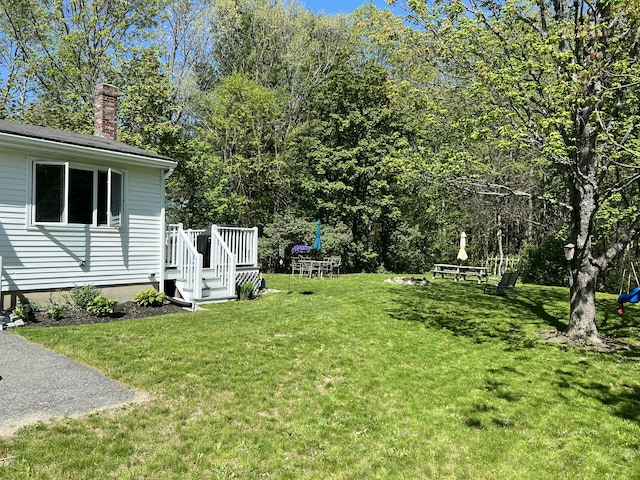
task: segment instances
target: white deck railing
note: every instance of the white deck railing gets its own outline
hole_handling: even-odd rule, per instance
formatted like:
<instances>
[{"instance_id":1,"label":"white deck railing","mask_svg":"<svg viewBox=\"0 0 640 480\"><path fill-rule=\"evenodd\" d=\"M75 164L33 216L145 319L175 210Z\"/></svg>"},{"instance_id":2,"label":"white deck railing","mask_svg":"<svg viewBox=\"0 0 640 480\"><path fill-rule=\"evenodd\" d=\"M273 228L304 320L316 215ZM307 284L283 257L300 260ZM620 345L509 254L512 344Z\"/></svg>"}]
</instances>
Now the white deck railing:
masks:
<instances>
[{"instance_id":1,"label":"white deck railing","mask_svg":"<svg viewBox=\"0 0 640 480\"><path fill-rule=\"evenodd\" d=\"M165 246L166 250L165 262L167 267L177 268L187 288L191 289L195 299L201 295L202 283L202 268L214 268L215 276L221 279L222 284L225 288L229 297L235 296L236 271L238 266L247 267L258 267L258 232L256 228L221 227L213 224L211 230L211 241L210 264L203 265L203 255L198 252L198 237L207 230L184 230L182 224L172 224L167 226Z\"/></svg>"},{"instance_id":2,"label":"white deck railing","mask_svg":"<svg viewBox=\"0 0 640 480\"><path fill-rule=\"evenodd\" d=\"M0 257L0 310L2 309L3 303L2 295L3 289L3 259L1 255Z\"/></svg>"},{"instance_id":3,"label":"white deck railing","mask_svg":"<svg viewBox=\"0 0 640 480\"><path fill-rule=\"evenodd\" d=\"M228 246L230 251L237 257L237 266L245 266L258 267L258 227L248 228L231 227L212 225L212 232L217 231L224 242Z\"/></svg>"},{"instance_id":4,"label":"white deck railing","mask_svg":"<svg viewBox=\"0 0 640 480\"><path fill-rule=\"evenodd\" d=\"M212 225L211 230L213 239L213 233L217 232L232 254L236 255L236 265L241 266L258 267L258 231L257 227L251 228L243 228ZM176 257L177 247L177 230L183 229L182 224L172 224L167 226L166 241L166 265L169 267L177 267ZM197 237L207 231L202 229L194 230L190 229L188 230L183 230L192 245L197 246ZM205 268L209 268L209 265L204 265ZM213 253L211 257L213 263ZM212 263L211 267L216 267Z\"/></svg>"},{"instance_id":5,"label":"white deck railing","mask_svg":"<svg viewBox=\"0 0 640 480\"><path fill-rule=\"evenodd\" d=\"M215 276L221 279L222 284L226 289L226 293L230 298L236 295L235 289L236 285L236 271L237 259L235 254L230 250L217 230L212 229L211 246L211 265L215 272Z\"/></svg>"},{"instance_id":6,"label":"white deck railing","mask_svg":"<svg viewBox=\"0 0 640 480\"><path fill-rule=\"evenodd\" d=\"M514 270L518 268L519 261L520 261L519 257L511 256L505 256L501 257L497 257L487 258L485 265L486 266L488 275L493 276L499 276L504 274L508 270Z\"/></svg>"},{"instance_id":7,"label":"white deck railing","mask_svg":"<svg viewBox=\"0 0 640 480\"><path fill-rule=\"evenodd\" d=\"M177 250L178 240L177 242L178 234L178 230L182 230L182 224L172 224L166 226L165 247L166 250L165 255L165 265L172 267L177 267L178 263L178 255Z\"/></svg>"},{"instance_id":8,"label":"white deck railing","mask_svg":"<svg viewBox=\"0 0 640 480\"><path fill-rule=\"evenodd\" d=\"M196 247L191 240L191 237L188 232L182 229L182 225L180 225L176 232L176 266L180 272L181 278L184 281L185 289L190 290L193 297L200 297L202 290L202 268L203 256L197 251Z\"/></svg>"}]
</instances>

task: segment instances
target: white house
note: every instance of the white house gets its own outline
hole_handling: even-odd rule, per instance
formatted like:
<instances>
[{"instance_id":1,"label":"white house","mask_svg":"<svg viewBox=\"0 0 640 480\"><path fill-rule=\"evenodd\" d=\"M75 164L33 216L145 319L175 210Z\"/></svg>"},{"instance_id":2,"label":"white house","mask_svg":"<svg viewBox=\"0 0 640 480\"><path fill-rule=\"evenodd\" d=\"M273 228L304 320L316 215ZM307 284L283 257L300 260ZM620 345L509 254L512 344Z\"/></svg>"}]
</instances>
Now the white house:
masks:
<instances>
[{"instance_id":1,"label":"white house","mask_svg":"<svg viewBox=\"0 0 640 480\"><path fill-rule=\"evenodd\" d=\"M257 230L211 228L211 252L204 255L197 248L198 236L202 242L203 232L184 231L180 225L166 227L165 222L165 181L176 165L172 159L115 141L116 105L116 88L102 84L96 91L96 135L84 135L0 120L0 292L1 308L8 308L24 297L41 302L56 290L90 284L100 287L105 295L129 301L135 292L154 286L164 288L168 280L176 283L179 295L190 301L233 298L237 281L257 280ZM224 241L236 242L235 252Z\"/></svg>"}]
</instances>

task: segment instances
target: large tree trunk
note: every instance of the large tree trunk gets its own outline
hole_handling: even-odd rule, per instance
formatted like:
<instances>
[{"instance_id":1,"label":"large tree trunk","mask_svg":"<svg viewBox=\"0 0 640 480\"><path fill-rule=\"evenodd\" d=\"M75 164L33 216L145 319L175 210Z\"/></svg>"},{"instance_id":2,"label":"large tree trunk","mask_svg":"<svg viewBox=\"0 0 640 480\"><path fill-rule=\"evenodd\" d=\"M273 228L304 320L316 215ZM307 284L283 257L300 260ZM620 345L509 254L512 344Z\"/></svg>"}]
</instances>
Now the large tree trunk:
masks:
<instances>
[{"instance_id":1,"label":"large tree trunk","mask_svg":"<svg viewBox=\"0 0 640 480\"><path fill-rule=\"evenodd\" d=\"M569 261L570 317L566 334L573 339L581 339L591 343L601 343L595 322L596 314L596 305L595 301L597 280L599 272L592 255L592 233L594 229L594 221L598 208L598 157L596 151L597 126L592 126L587 123L592 108L583 108L576 116L575 128L578 147L575 166L569 172L569 187L573 209L571 215L572 239L575 243L574 258Z\"/></svg>"},{"instance_id":2,"label":"large tree trunk","mask_svg":"<svg viewBox=\"0 0 640 480\"><path fill-rule=\"evenodd\" d=\"M566 333L571 339L582 339L588 342L596 344L601 343L595 321L596 317L596 288L598 273L597 268L589 265L582 265L581 268L574 270L570 272L570 315L568 327Z\"/></svg>"}]
</instances>

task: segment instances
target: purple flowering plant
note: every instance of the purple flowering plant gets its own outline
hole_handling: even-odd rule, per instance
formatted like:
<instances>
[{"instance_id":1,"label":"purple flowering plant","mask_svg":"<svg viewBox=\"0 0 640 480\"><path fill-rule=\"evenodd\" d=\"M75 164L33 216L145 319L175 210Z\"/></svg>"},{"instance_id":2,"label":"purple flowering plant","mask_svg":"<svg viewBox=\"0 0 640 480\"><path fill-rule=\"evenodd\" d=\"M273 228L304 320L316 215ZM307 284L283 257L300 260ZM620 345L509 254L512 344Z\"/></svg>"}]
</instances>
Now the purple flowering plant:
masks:
<instances>
[{"instance_id":1,"label":"purple flowering plant","mask_svg":"<svg viewBox=\"0 0 640 480\"><path fill-rule=\"evenodd\" d=\"M291 250L291 255L298 254L305 254L310 252L311 248L310 246L306 245L294 245Z\"/></svg>"}]
</instances>

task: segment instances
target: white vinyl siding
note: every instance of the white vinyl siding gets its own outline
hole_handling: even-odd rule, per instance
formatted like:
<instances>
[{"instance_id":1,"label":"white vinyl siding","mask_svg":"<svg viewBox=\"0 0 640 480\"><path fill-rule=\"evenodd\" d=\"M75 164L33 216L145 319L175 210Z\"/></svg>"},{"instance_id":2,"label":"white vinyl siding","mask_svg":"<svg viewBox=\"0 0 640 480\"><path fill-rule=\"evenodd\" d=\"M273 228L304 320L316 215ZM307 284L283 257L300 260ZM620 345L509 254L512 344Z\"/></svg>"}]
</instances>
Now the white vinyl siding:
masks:
<instances>
[{"instance_id":1,"label":"white vinyl siding","mask_svg":"<svg viewBox=\"0 0 640 480\"><path fill-rule=\"evenodd\" d=\"M151 273L158 274L161 267L162 212L164 199L163 172L162 168L130 166L126 168L123 196L126 204L121 206L125 213L127 220L120 229L108 228L92 225L30 225L28 206L31 202L32 194L30 170L32 163L26 152L8 151L0 149L0 254L3 258L4 290L9 291L49 290L88 284L99 286L149 283ZM96 170L113 167L107 163L103 165L98 158L92 158ZM115 223L118 219L115 210L110 222ZM119 173L122 167L116 166Z\"/></svg>"}]
</instances>

